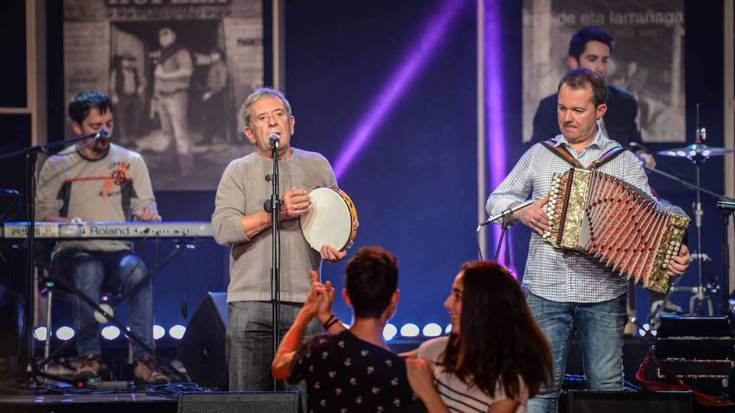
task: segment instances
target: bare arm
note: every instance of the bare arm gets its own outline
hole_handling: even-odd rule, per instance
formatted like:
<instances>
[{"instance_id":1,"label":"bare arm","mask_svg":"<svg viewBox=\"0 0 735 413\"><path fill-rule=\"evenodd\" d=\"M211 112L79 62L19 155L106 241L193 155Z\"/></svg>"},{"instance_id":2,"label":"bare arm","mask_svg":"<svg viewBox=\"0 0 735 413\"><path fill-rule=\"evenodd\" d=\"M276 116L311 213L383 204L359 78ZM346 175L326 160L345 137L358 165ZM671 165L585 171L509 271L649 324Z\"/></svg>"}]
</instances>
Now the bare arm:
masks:
<instances>
[{"instance_id":1,"label":"bare arm","mask_svg":"<svg viewBox=\"0 0 735 413\"><path fill-rule=\"evenodd\" d=\"M338 334L346 330L346 328L332 312L332 307L334 299L334 294L335 290L332 286L330 280L323 284L325 289L324 299L319 304L317 310L316 317L319 323L324 326L328 322L332 323L326 331L326 332L333 335ZM312 271L312 280L316 280L317 278L316 272ZM333 316L334 322L330 321Z\"/></svg>"},{"instance_id":2,"label":"bare arm","mask_svg":"<svg viewBox=\"0 0 735 413\"><path fill-rule=\"evenodd\" d=\"M282 340L278 347L276 354L272 362L272 374L275 379L280 380L284 380L289 377L294 356L304 336L309 323L319 311L319 307L322 302L326 300L327 292L327 288L318 281L318 274L314 271L311 272L312 287L308 294L304 304L297 315L293 324Z\"/></svg>"},{"instance_id":3,"label":"bare arm","mask_svg":"<svg viewBox=\"0 0 735 413\"><path fill-rule=\"evenodd\" d=\"M275 356L272 363L272 374L275 379L280 380L288 379L290 374L291 366L294 356L303 338L309 323L315 314L315 310L314 306L308 305L310 300L314 300L316 293L310 292L309 297L307 297L307 301L297 315L293 324L279 345Z\"/></svg>"},{"instance_id":4,"label":"bare arm","mask_svg":"<svg viewBox=\"0 0 735 413\"><path fill-rule=\"evenodd\" d=\"M514 413L518 407L520 403L515 400L501 400L491 404L488 410L488 413Z\"/></svg>"},{"instance_id":5,"label":"bare arm","mask_svg":"<svg viewBox=\"0 0 735 413\"><path fill-rule=\"evenodd\" d=\"M416 395L418 395L430 413L449 413L448 409L441 399L434 383L433 373L430 361L419 358L410 358L405 360L406 362L407 374L410 386Z\"/></svg>"}]
</instances>

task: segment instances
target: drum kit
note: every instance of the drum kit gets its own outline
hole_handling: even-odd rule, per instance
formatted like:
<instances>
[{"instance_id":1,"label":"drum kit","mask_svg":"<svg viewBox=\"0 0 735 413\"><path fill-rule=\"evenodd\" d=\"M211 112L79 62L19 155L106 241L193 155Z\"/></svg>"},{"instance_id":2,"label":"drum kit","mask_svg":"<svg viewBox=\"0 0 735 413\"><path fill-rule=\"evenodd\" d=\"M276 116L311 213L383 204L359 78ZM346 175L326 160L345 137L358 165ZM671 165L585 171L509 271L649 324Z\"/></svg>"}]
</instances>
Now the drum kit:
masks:
<instances>
[{"instance_id":1,"label":"drum kit","mask_svg":"<svg viewBox=\"0 0 735 413\"><path fill-rule=\"evenodd\" d=\"M658 151L657 155L673 158L686 159L695 166L695 180L693 184L673 175L648 167L646 169L673 180L695 191L695 201L693 205L696 234L696 251L692 252L692 256L697 266L698 284L693 287L678 287L678 282L681 278L677 279L663 299L649 317L649 321L655 319L661 311L665 311L671 294L678 291L688 292L692 294L689 304L689 314L698 315L713 315L715 311L713 307L712 296L720 290L725 290L722 311L729 311L729 302L728 273L723 274L723 283L720 287L716 282L706 284L703 272L703 264L707 255L702 252L702 221L703 213L701 199L703 193L725 202L733 201L726 197L701 187L701 167L709 158L728 155L735 153L735 149L712 147L705 144L706 135L706 129L697 127L695 143L686 146ZM727 226L729 214L723 216L725 225L723 243L727 243ZM727 257L725 257L725 271L728 271ZM725 256L728 252L728 247L724 247Z\"/></svg>"}]
</instances>

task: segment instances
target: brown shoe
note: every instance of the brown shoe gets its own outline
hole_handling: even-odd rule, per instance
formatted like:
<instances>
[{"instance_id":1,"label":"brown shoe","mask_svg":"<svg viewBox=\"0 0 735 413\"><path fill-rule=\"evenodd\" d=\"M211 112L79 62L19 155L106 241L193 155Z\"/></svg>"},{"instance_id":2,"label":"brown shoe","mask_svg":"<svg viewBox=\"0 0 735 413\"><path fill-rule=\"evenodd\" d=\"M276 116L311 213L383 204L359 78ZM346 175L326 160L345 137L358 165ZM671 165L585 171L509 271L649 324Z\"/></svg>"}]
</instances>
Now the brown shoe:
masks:
<instances>
[{"instance_id":1,"label":"brown shoe","mask_svg":"<svg viewBox=\"0 0 735 413\"><path fill-rule=\"evenodd\" d=\"M148 384L162 384L169 383L169 378L157 368L156 363L151 358L142 358L137 361L134 371L134 377L136 382Z\"/></svg>"},{"instance_id":2,"label":"brown shoe","mask_svg":"<svg viewBox=\"0 0 735 413\"><path fill-rule=\"evenodd\" d=\"M100 362L97 356L90 355L81 359L76 369L74 377L74 381L78 383L85 383L91 379L99 376Z\"/></svg>"}]
</instances>

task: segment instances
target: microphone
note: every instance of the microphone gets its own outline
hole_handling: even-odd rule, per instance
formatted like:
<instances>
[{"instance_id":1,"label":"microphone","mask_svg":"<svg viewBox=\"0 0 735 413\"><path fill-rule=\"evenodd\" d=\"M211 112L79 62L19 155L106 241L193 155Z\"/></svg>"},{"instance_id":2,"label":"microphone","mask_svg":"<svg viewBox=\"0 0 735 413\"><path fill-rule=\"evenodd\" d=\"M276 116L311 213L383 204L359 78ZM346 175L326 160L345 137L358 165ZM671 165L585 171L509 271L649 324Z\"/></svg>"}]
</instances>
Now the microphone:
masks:
<instances>
[{"instance_id":1,"label":"microphone","mask_svg":"<svg viewBox=\"0 0 735 413\"><path fill-rule=\"evenodd\" d=\"M722 213L727 213L727 214L735 212L735 200L719 200L721 201L717 201L716 206Z\"/></svg>"},{"instance_id":2,"label":"microphone","mask_svg":"<svg viewBox=\"0 0 735 413\"><path fill-rule=\"evenodd\" d=\"M90 134L86 135L80 137L80 139L89 139L93 141L95 141L99 139L109 138L111 136L110 135L109 131L105 129L101 129L101 130L95 133Z\"/></svg>"},{"instance_id":3,"label":"microphone","mask_svg":"<svg viewBox=\"0 0 735 413\"><path fill-rule=\"evenodd\" d=\"M106 129L102 129L94 135L93 139L95 140L100 139L105 139L110 137L110 134L108 130Z\"/></svg>"},{"instance_id":4,"label":"microphone","mask_svg":"<svg viewBox=\"0 0 735 413\"><path fill-rule=\"evenodd\" d=\"M277 149L279 146L280 140L280 136L278 133L274 132L269 135L269 140L270 146Z\"/></svg>"},{"instance_id":5,"label":"microphone","mask_svg":"<svg viewBox=\"0 0 735 413\"><path fill-rule=\"evenodd\" d=\"M485 220L478 225L477 230L478 232L484 226L493 222L497 221L497 220L511 215L515 212L531 205L535 201L534 199L530 199L526 201L511 208L509 208L500 213L490 217Z\"/></svg>"}]
</instances>

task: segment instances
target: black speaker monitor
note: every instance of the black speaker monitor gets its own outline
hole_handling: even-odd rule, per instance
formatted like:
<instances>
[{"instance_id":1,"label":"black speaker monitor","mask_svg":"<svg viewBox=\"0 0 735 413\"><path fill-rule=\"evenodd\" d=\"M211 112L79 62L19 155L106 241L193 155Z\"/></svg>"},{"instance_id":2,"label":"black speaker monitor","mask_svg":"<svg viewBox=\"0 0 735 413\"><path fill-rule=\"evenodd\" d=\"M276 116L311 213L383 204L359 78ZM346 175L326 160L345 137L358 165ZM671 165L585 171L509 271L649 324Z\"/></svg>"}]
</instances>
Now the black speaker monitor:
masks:
<instances>
[{"instance_id":1,"label":"black speaker monitor","mask_svg":"<svg viewBox=\"0 0 735 413\"><path fill-rule=\"evenodd\" d=\"M228 390L228 377L225 353L225 337L228 319L227 314L226 292L209 292L194 314L189 322L184 336L178 349L178 358L183 363L192 379L192 381L204 387L221 390Z\"/></svg>"},{"instance_id":2,"label":"black speaker monitor","mask_svg":"<svg viewBox=\"0 0 735 413\"><path fill-rule=\"evenodd\" d=\"M300 397L298 391L290 392L219 392L197 393L179 393L178 413L210 413L214 412L221 413L300 413Z\"/></svg>"},{"instance_id":3,"label":"black speaker monitor","mask_svg":"<svg viewBox=\"0 0 735 413\"><path fill-rule=\"evenodd\" d=\"M567 395L567 413L693 413L692 393L688 392L610 392L571 391Z\"/></svg>"}]
</instances>

